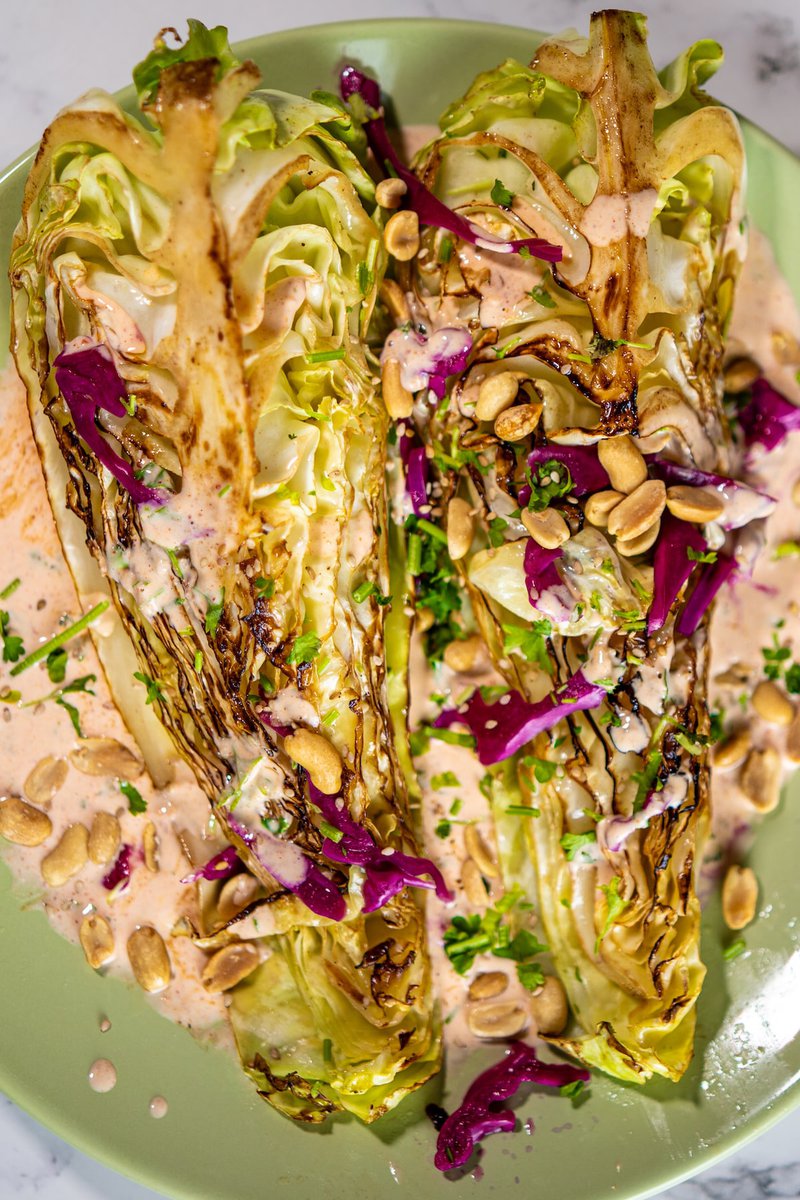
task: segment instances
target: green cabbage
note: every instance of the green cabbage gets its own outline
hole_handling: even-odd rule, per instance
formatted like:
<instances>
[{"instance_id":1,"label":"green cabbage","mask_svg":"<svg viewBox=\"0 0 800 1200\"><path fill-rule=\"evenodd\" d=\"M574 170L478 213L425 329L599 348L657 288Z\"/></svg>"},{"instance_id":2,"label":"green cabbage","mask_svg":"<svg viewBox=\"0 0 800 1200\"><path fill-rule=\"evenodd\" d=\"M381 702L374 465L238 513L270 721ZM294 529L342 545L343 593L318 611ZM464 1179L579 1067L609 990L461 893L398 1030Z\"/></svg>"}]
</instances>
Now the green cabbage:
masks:
<instances>
[{"instance_id":1,"label":"green cabbage","mask_svg":"<svg viewBox=\"0 0 800 1200\"><path fill-rule=\"evenodd\" d=\"M233 1022L243 1062L271 1103L305 1121L343 1107L371 1120L434 1072L440 1055L421 911L406 891L369 918L362 913L363 869L329 861L323 846L331 832L283 742L289 731L310 729L334 747L342 762L342 809L384 849L417 854L394 731L407 761L405 718L385 674L384 631L390 583L384 474L387 421L365 340L384 266L380 232L371 214L375 188L351 149L359 137L339 103L256 90L258 71L233 57L223 31L192 22L186 45L170 50L162 39L135 72L143 117L126 115L109 95L93 91L60 114L47 130L29 179L12 253L13 343L66 555L83 600L100 591L112 597L117 618L113 636L96 641L114 695L157 781L167 778L176 746L210 798L214 822L234 844L255 880L246 916L219 908L223 884L198 883L202 901L195 936L208 949L240 936L264 938L264 966L233 993ZM137 503L79 437L52 364L86 348L111 358L128 394L123 417L96 406L102 434L152 493L153 503ZM392 622L393 679L403 677L408 647L407 620L399 613ZM315 1031L305 1051L294 1041L300 1027Z\"/></svg>"},{"instance_id":2,"label":"green cabbage","mask_svg":"<svg viewBox=\"0 0 800 1200\"><path fill-rule=\"evenodd\" d=\"M499 237L543 236L564 246L564 258L552 267L472 248L431 228L422 230L422 251L406 281L425 326L469 326L476 350L444 403L415 406L419 434L434 450L433 500L445 510L451 496L461 496L478 516L471 550L457 563L495 667L526 700L537 701L579 672L608 690L598 709L571 715L514 760L493 770L495 815L505 882L538 891L544 931L579 1027L557 1044L588 1063L626 1080L643 1081L655 1074L679 1079L692 1055L695 1002L705 973L699 955L700 911L694 888L695 866L707 823L706 629L687 639L675 633L675 613L656 637L645 629L653 591L653 545L626 556L606 529L587 523L583 497L598 484L530 470L531 453L544 462L548 445L586 447L621 434L637 435L642 451L727 474L733 449L721 402L720 352L744 247L741 230L743 153L736 119L699 90L722 58L717 44L701 41L658 76L648 54L644 17L612 11L593 16L588 39L549 40L540 47L530 67L511 61L481 75L441 119L442 134L420 152L415 170L439 198ZM474 411L483 379L511 370L517 373L516 401L542 413L534 431L507 440ZM568 522L564 540L532 607L525 566L529 521L547 505Z\"/></svg>"}]
</instances>

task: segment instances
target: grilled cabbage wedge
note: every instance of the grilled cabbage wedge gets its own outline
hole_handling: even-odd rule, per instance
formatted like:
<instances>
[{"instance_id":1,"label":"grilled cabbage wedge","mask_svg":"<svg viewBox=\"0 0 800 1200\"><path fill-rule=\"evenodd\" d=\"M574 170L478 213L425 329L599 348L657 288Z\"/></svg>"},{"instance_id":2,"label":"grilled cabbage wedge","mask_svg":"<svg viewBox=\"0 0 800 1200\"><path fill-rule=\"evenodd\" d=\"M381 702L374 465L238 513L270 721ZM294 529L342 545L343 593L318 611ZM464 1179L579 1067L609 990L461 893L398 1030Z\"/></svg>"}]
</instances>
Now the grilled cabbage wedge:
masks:
<instances>
[{"instance_id":1,"label":"grilled cabbage wedge","mask_svg":"<svg viewBox=\"0 0 800 1200\"><path fill-rule=\"evenodd\" d=\"M724 335L744 246L742 219L743 150L736 119L699 90L722 57L715 42L699 42L658 76L647 51L645 19L617 10L593 16L588 39L546 40L528 67L510 60L481 76L441 119L442 134L418 154L415 175L441 201L506 247L461 239L451 225L423 227L417 260L394 267L411 319L388 338L383 357L399 360L404 386L416 393L413 422L439 470L428 492L427 516L447 528L460 499L476 519L470 547L453 550L483 637L511 691L496 701L479 694L439 717L439 725L467 725L485 765L494 765L493 806L506 884L530 888L529 859L534 862L546 938L580 1029L554 1044L622 1080L642 1082L654 1075L680 1079L692 1056L696 1002L704 976L695 872L708 821L708 795L705 613L716 589L729 577L750 536L735 532L766 514L771 502L729 478L737 458L722 406L720 367ZM473 349L442 401L420 386L419 360L431 338L455 337L468 329ZM563 248L554 267L507 248L535 235ZM702 489L709 516L679 519L681 508L673 488Z\"/></svg>"},{"instance_id":2,"label":"grilled cabbage wedge","mask_svg":"<svg viewBox=\"0 0 800 1200\"><path fill-rule=\"evenodd\" d=\"M167 779L175 749L190 765L211 803L214 819L253 876L234 875L248 912L217 903L224 884L204 883L197 935L208 948L244 936L260 939L263 965L233 991L231 1017L244 1066L268 1101L294 1118L315 1122L342 1108L373 1120L437 1070L440 1053L421 909L406 883L428 884L433 870L417 854L394 738L406 736L401 710L390 717L384 659L385 598L389 591L384 476L386 418L364 342L383 268L372 182L350 150L360 135L334 97L305 99L262 89L255 64L234 59L222 30L191 22L188 42L173 50L161 40L135 73L142 114L128 115L104 92L91 92L61 113L47 129L30 175L12 253L13 353L29 394L31 418L64 550L84 605L109 595L117 617L112 635L95 639L110 686L157 782ZM409 635L401 613L394 618L394 657L401 672Z\"/></svg>"}]
</instances>

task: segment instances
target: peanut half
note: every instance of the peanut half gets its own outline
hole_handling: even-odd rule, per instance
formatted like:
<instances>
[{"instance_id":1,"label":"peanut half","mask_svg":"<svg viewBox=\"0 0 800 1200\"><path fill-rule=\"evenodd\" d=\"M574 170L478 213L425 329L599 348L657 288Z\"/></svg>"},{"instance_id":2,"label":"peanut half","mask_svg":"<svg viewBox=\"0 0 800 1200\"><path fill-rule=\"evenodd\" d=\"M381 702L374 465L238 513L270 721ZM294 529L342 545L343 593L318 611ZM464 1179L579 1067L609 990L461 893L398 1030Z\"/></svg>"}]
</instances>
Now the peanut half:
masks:
<instances>
[{"instance_id":1,"label":"peanut half","mask_svg":"<svg viewBox=\"0 0 800 1200\"><path fill-rule=\"evenodd\" d=\"M637 537L650 528L662 515L666 502L666 487L661 480L647 480L638 487L611 511L608 521L608 532L621 539L629 540Z\"/></svg>"},{"instance_id":2,"label":"peanut half","mask_svg":"<svg viewBox=\"0 0 800 1200\"><path fill-rule=\"evenodd\" d=\"M150 993L162 990L169 984L171 976L171 966L169 954L161 935L151 926L140 926L128 938L127 947L128 957L136 980L143 989Z\"/></svg>"},{"instance_id":3,"label":"peanut half","mask_svg":"<svg viewBox=\"0 0 800 1200\"><path fill-rule=\"evenodd\" d=\"M115 946L113 932L107 919L101 915L96 913L85 916L81 923L79 931L79 939L87 961L92 968L97 970L114 957Z\"/></svg>"},{"instance_id":4,"label":"peanut half","mask_svg":"<svg viewBox=\"0 0 800 1200\"><path fill-rule=\"evenodd\" d=\"M624 499L623 493L612 489L607 489L594 493L587 498L584 508L586 519L596 527L603 528L607 526L610 512Z\"/></svg>"},{"instance_id":5,"label":"peanut half","mask_svg":"<svg viewBox=\"0 0 800 1200\"><path fill-rule=\"evenodd\" d=\"M120 824L116 816L108 812L102 811L95 814L90 830L88 844L88 857L94 864L103 865L109 863L116 854L121 841L121 833Z\"/></svg>"},{"instance_id":6,"label":"peanut half","mask_svg":"<svg viewBox=\"0 0 800 1200\"><path fill-rule=\"evenodd\" d=\"M338 793L341 787L342 771L342 760L337 750L323 735L304 729L299 729L285 738L284 745L287 754L308 771L312 781L323 793L330 795Z\"/></svg>"},{"instance_id":7,"label":"peanut half","mask_svg":"<svg viewBox=\"0 0 800 1200\"><path fill-rule=\"evenodd\" d=\"M474 860L482 875L490 879L499 877L498 867L493 855L477 827L473 825L465 825L463 836L465 853Z\"/></svg>"},{"instance_id":8,"label":"peanut half","mask_svg":"<svg viewBox=\"0 0 800 1200\"><path fill-rule=\"evenodd\" d=\"M514 403L519 390L519 377L516 372L504 371L497 371L488 375L480 383L475 411L476 418L480 421L487 421L494 422L499 416Z\"/></svg>"},{"instance_id":9,"label":"peanut half","mask_svg":"<svg viewBox=\"0 0 800 1200\"><path fill-rule=\"evenodd\" d=\"M542 415L543 407L541 403L518 404L506 409L497 416L494 422L494 433L500 439L507 442L516 442L524 440L536 429Z\"/></svg>"},{"instance_id":10,"label":"peanut half","mask_svg":"<svg viewBox=\"0 0 800 1200\"><path fill-rule=\"evenodd\" d=\"M718 768L727 769L736 765L744 760L751 746L751 738L747 731L743 730L733 734L723 742L716 746L713 752L713 764Z\"/></svg>"},{"instance_id":11,"label":"peanut half","mask_svg":"<svg viewBox=\"0 0 800 1200\"><path fill-rule=\"evenodd\" d=\"M88 849L89 833L85 825L77 823L68 827L53 850L43 858L40 868L44 882L51 888L60 887L81 871L88 861Z\"/></svg>"},{"instance_id":12,"label":"peanut half","mask_svg":"<svg viewBox=\"0 0 800 1200\"><path fill-rule=\"evenodd\" d=\"M628 434L602 439L597 446L599 460L608 475L612 489L627 494L632 493L647 480L647 465L641 453Z\"/></svg>"},{"instance_id":13,"label":"peanut half","mask_svg":"<svg viewBox=\"0 0 800 1200\"><path fill-rule=\"evenodd\" d=\"M45 806L49 805L55 795L65 783L68 772L68 765L65 759L49 755L39 760L28 774L23 785L24 794L34 804Z\"/></svg>"},{"instance_id":14,"label":"peanut half","mask_svg":"<svg viewBox=\"0 0 800 1200\"><path fill-rule=\"evenodd\" d=\"M116 776L125 780L134 780L142 774L144 764L125 746L114 738L86 738L77 748L70 752L69 758L73 766L82 773L92 776Z\"/></svg>"},{"instance_id":15,"label":"peanut half","mask_svg":"<svg viewBox=\"0 0 800 1200\"><path fill-rule=\"evenodd\" d=\"M382 391L384 403L389 416L394 420L399 420L407 418L412 414L414 400L412 393L405 388L402 382L402 371L400 362L393 358L386 358L381 367Z\"/></svg>"},{"instance_id":16,"label":"peanut half","mask_svg":"<svg viewBox=\"0 0 800 1200\"><path fill-rule=\"evenodd\" d=\"M481 1038L505 1038L517 1036L526 1028L529 1022L529 1013L521 1004L513 1001L484 1001L470 1007L467 1014L467 1023L472 1033Z\"/></svg>"},{"instance_id":17,"label":"peanut half","mask_svg":"<svg viewBox=\"0 0 800 1200\"><path fill-rule=\"evenodd\" d=\"M559 979L553 976L547 976L543 984L532 995L530 1001L530 1010L538 1032L545 1036L554 1036L560 1034L566 1026L568 1015L568 1009L565 991Z\"/></svg>"},{"instance_id":18,"label":"peanut half","mask_svg":"<svg viewBox=\"0 0 800 1200\"><path fill-rule=\"evenodd\" d=\"M415 257L419 250L420 245L419 228L419 220L416 212L407 209L396 212L389 219L384 230L384 244L387 251L399 261L409 261Z\"/></svg>"},{"instance_id":19,"label":"peanut half","mask_svg":"<svg viewBox=\"0 0 800 1200\"><path fill-rule=\"evenodd\" d=\"M483 645L482 640L479 635L472 635L463 639L456 639L449 643L444 651L443 658L444 662L451 670L462 673L466 673L474 669Z\"/></svg>"},{"instance_id":20,"label":"peanut half","mask_svg":"<svg viewBox=\"0 0 800 1200\"><path fill-rule=\"evenodd\" d=\"M725 506L724 500L719 494L708 488L678 485L668 488L666 495L666 506L673 516L684 521L702 524L716 520L723 514Z\"/></svg>"},{"instance_id":21,"label":"peanut half","mask_svg":"<svg viewBox=\"0 0 800 1200\"><path fill-rule=\"evenodd\" d=\"M521 515L521 521L534 540L545 549L556 549L570 539L570 529L565 519L557 509L548 507L538 512L524 509Z\"/></svg>"},{"instance_id":22,"label":"peanut half","mask_svg":"<svg viewBox=\"0 0 800 1200\"><path fill-rule=\"evenodd\" d=\"M508 978L506 974L500 971L490 971L479 974L470 984L468 991L468 999L473 1000L491 999L501 994L508 988Z\"/></svg>"},{"instance_id":23,"label":"peanut half","mask_svg":"<svg viewBox=\"0 0 800 1200\"><path fill-rule=\"evenodd\" d=\"M9 796L0 799L0 836L15 844L30 847L38 846L52 834L52 822L44 812L16 796Z\"/></svg>"},{"instance_id":24,"label":"peanut half","mask_svg":"<svg viewBox=\"0 0 800 1200\"><path fill-rule=\"evenodd\" d=\"M781 774L781 758L777 751L770 746L760 750L752 750L748 756L741 773L740 784L742 790L757 811L768 812L774 810L780 800Z\"/></svg>"},{"instance_id":25,"label":"peanut half","mask_svg":"<svg viewBox=\"0 0 800 1200\"><path fill-rule=\"evenodd\" d=\"M204 968L202 976L203 987L210 992L221 992L229 990L250 974L259 966L260 958L257 948L251 942L234 942L224 947L211 956Z\"/></svg>"},{"instance_id":26,"label":"peanut half","mask_svg":"<svg viewBox=\"0 0 800 1200\"><path fill-rule=\"evenodd\" d=\"M752 698L752 705L756 713L764 720L772 724L784 727L791 725L795 714L794 706L782 688L776 682L769 680L759 682L755 689Z\"/></svg>"},{"instance_id":27,"label":"peanut half","mask_svg":"<svg viewBox=\"0 0 800 1200\"><path fill-rule=\"evenodd\" d=\"M452 497L448 503L447 514L447 535L448 551L452 560L456 561L464 557L471 547L474 531L474 522L470 503L462 497Z\"/></svg>"},{"instance_id":28,"label":"peanut half","mask_svg":"<svg viewBox=\"0 0 800 1200\"><path fill-rule=\"evenodd\" d=\"M755 915L758 893L758 884L752 868L733 865L727 870L722 889L722 904L724 920L731 930L741 930L752 921Z\"/></svg>"}]
</instances>

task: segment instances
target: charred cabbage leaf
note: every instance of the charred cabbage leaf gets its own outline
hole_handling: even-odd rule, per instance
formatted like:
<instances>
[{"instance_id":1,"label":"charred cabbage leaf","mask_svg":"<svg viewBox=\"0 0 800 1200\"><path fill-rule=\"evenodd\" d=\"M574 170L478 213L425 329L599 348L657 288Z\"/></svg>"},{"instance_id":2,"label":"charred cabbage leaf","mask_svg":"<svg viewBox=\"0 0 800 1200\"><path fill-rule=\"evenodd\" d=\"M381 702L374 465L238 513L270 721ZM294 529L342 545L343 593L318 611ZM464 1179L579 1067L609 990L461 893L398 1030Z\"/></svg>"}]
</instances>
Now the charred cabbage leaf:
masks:
<instances>
[{"instance_id":1,"label":"charred cabbage leaf","mask_svg":"<svg viewBox=\"0 0 800 1200\"><path fill-rule=\"evenodd\" d=\"M453 497L465 500L477 518L473 543L457 564L494 663L514 693L487 702L478 694L439 719L474 733L484 763L498 762L494 806L507 886L534 887L527 862L534 864L545 934L580 1028L557 1043L585 1062L626 1080L682 1076L692 1055L695 1004L705 972L699 954L700 913L693 877L707 822L706 631L702 621L688 638L675 630L680 613L714 548L735 557L739 544L728 507L737 460L721 404L720 359L743 247L741 228L743 155L736 119L700 91L722 56L716 43L699 42L658 76L647 51L644 17L614 10L593 16L588 39L548 40L528 67L511 60L480 76L441 119L442 134L417 156L417 176L442 200L498 238L542 237L562 245L563 257L551 267L423 228L419 258L395 268L413 320L388 339L383 358L397 357L404 386L417 391L406 344L419 320L427 329L467 330L474 349L443 400L419 389L414 412L415 436L434 451L427 501L445 514ZM710 486L720 511L704 525L663 518L666 490L658 463L678 464L727 480ZM647 482L653 510L641 528L614 516L610 487L629 492ZM629 465L626 480L612 468L616 449ZM657 549L668 532L672 551ZM533 743L518 749L527 728Z\"/></svg>"},{"instance_id":2,"label":"charred cabbage leaf","mask_svg":"<svg viewBox=\"0 0 800 1200\"><path fill-rule=\"evenodd\" d=\"M107 94L93 91L62 112L47 130L30 175L12 253L13 345L65 551L82 598L109 593L119 619L112 636L97 643L114 694L157 779L166 778L175 748L188 761L247 871L227 880L201 879L200 943L209 947L242 935L263 939L264 967L233 995L234 1027L244 1064L271 1103L305 1121L345 1107L371 1120L435 1071L440 1055L421 912L406 885L434 886L433 869L418 857L394 736L405 737L403 714L389 703L384 655L385 599L390 593L384 486L386 418L364 341L383 267L372 183L347 144L347 118L340 107L262 89L255 64L235 60L223 32L192 22L188 42L172 50L161 40L135 73L143 117L126 115ZM356 838L368 843L381 868L336 851ZM396 670L403 672L408 640L401 623L394 636ZM368 917L363 911L370 885L382 907ZM231 884L250 899L231 909ZM405 868L389 872L392 853Z\"/></svg>"}]
</instances>

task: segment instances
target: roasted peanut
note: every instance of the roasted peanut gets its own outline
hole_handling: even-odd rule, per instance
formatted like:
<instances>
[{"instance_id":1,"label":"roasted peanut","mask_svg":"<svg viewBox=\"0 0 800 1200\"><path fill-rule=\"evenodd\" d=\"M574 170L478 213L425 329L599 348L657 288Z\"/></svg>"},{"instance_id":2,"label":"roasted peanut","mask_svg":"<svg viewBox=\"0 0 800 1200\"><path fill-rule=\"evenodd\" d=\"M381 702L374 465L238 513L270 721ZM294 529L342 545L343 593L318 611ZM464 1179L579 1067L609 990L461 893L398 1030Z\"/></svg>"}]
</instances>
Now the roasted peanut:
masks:
<instances>
[{"instance_id":1,"label":"roasted peanut","mask_svg":"<svg viewBox=\"0 0 800 1200\"><path fill-rule=\"evenodd\" d=\"M417 631L421 634L426 632L435 624L435 616L432 610L426 607L422 606L417 610L415 623Z\"/></svg>"},{"instance_id":2,"label":"roasted peanut","mask_svg":"<svg viewBox=\"0 0 800 1200\"><path fill-rule=\"evenodd\" d=\"M764 680L757 685L752 695L752 706L759 717L772 724L780 726L788 726L792 723L795 713L794 706L782 688L772 680Z\"/></svg>"},{"instance_id":3,"label":"roasted peanut","mask_svg":"<svg viewBox=\"0 0 800 1200\"><path fill-rule=\"evenodd\" d=\"M49 805L55 795L63 785L68 773L68 766L65 759L49 755L39 760L28 774L23 785L23 790L27 798L34 804L45 806Z\"/></svg>"},{"instance_id":4,"label":"roasted peanut","mask_svg":"<svg viewBox=\"0 0 800 1200\"><path fill-rule=\"evenodd\" d=\"M469 1000L480 1000L493 998L501 994L508 988L508 976L499 970L480 973L469 985L468 994Z\"/></svg>"},{"instance_id":5,"label":"roasted peanut","mask_svg":"<svg viewBox=\"0 0 800 1200\"><path fill-rule=\"evenodd\" d=\"M515 372L505 371L496 371L484 378L479 387L478 396L475 411L476 418L480 421L489 421L493 422L514 403L519 389L519 377Z\"/></svg>"},{"instance_id":6,"label":"roasted peanut","mask_svg":"<svg viewBox=\"0 0 800 1200\"><path fill-rule=\"evenodd\" d=\"M790 760L795 763L800 763L800 713L797 714L787 732L786 747L786 753Z\"/></svg>"},{"instance_id":7,"label":"roasted peanut","mask_svg":"<svg viewBox=\"0 0 800 1200\"><path fill-rule=\"evenodd\" d=\"M584 508L586 519L596 527L603 528L607 526L610 512L624 499L624 493L611 489L607 489L592 494L587 498Z\"/></svg>"},{"instance_id":8,"label":"roasted peanut","mask_svg":"<svg viewBox=\"0 0 800 1200\"><path fill-rule=\"evenodd\" d=\"M398 283L394 280L384 279L379 290L379 296L396 325L402 325L409 321L411 316L407 297Z\"/></svg>"},{"instance_id":9,"label":"roasted peanut","mask_svg":"<svg viewBox=\"0 0 800 1200\"><path fill-rule=\"evenodd\" d=\"M88 857L94 864L103 865L109 862L116 854L121 841L121 831L119 821L113 814L102 811L95 814L90 830L88 844Z\"/></svg>"},{"instance_id":10,"label":"roasted peanut","mask_svg":"<svg viewBox=\"0 0 800 1200\"><path fill-rule=\"evenodd\" d=\"M261 961L257 948L251 942L234 942L224 947L211 956L205 965L202 975L203 987L210 992L222 992L230 989L255 970Z\"/></svg>"},{"instance_id":11,"label":"roasted peanut","mask_svg":"<svg viewBox=\"0 0 800 1200\"><path fill-rule=\"evenodd\" d=\"M407 191L407 184L399 178L392 177L381 180L376 187L376 200L381 207L388 209L395 209L399 207Z\"/></svg>"},{"instance_id":12,"label":"roasted peanut","mask_svg":"<svg viewBox=\"0 0 800 1200\"><path fill-rule=\"evenodd\" d=\"M708 488L679 485L668 488L666 495L666 507L676 518L688 522L704 524L716 520L723 514L725 506L723 498L719 494Z\"/></svg>"},{"instance_id":13,"label":"roasted peanut","mask_svg":"<svg viewBox=\"0 0 800 1200\"><path fill-rule=\"evenodd\" d=\"M754 873L751 868L733 865L727 870L722 889L722 905L724 921L731 930L741 930L752 921L755 915L758 893L758 884Z\"/></svg>"},{"instance_id":14,"label":"roasted peanut","mask_svg":"<svg viewBox=\"0 0 800 1200\"><path fill-rule=\"evenodd\" d=\"M115 944L112 929L107 919L101 915L96 913L87 915L82 920L79 931L79 938L87 961L94 970L98 969L114 957Z\"/></svg>"},{"instance_id":15,"label":"roasted peanut","mask_svg":"<svg viewBox=\"0 0 800 1200\"><path fill-rule=\"evenodd\" d=\"M498 867L493 855L478 829L475 825L465 825L463 837L466 854L474 860L481 874L490 879L499 877Z\"/></svg>"},{"instance_id":16,"label":"roasted peanut","mask_svg":"<svg viewBox=\"0 0 800 1200\"><path fill-rule=\"evenodd\" d=\"M469 550L472 543L474 531L474 523L470 502L460 497L454 497L449 500L447 511L447 532L448 552L454 561L461 559Z\"/></svg>"},{"instance_id":17,"label":"roasted peanut","mask_svg":"<svg viewBox=\"0 0 800 1200\"><path fill-rule=\"evenodd\" d=\"M723 372L723 380L725 391L732 394L740 393L749 389L761 373L760 369L754 361L748 358L740 358L734 360L726 366Z\"/></svg>"},{"instance_id":18,"label":"roasted peanut","mask_svg":"<svg viewBox=\"0 0 800 1200\"><path fill-rule=\"evenodd\" d=\"M565 992L560 980L553 976L547 976L543 985L534 992L530 1000L530 1010L538 1032L545 1036L555 1036L561 1033L566 1025L568 1017L568 1008Z\"/></svg>"},{"instance_id":19,"label":"roasted peanut","mask_svg":"<svg viewBox=\"0 0 800 1200\"><path fill-rule=\"evenodd\" d=\"M638 536L627 539L618 538L614 545L616 550L621 556L632 557L643 553L650 549L657 539L661 528L660 518Z\"/></svg>"},{"instance_id":20,"label":"roasted peanut","mask_svg":"<svg viewBox=\"0 0 800 1200\"><path fill-rule=\"evenodd\" d=\"M529 1022L529 1013L519 1003L512 1001L486 1001L475 1004L468 1009L467 1022L472 1033L481 1038L509 1038L517 1035L525 1029Z\"/></svg>"},{"instance_id":21,"label":"roasted peanut","mask_svg":"<svg viewBox=\"0 0 800 1200\"><path fill-rule=\"evenodd\" d=\"M220 891L217 903L217 909L220 921L227 922L234 918L254 900L260 888L259 881L253 876L248 873L243 872L224 882Z\"/></svg>"},{"instance_id":22,"label":"roasted peanut","mask_svg":"<svg viewBox=\"0 0 800 1200\"><path fill-rule=\"evenodd\" d=\"M420 245L419 230L419 220L416 212L407 209L396 212L388 221L384 229L384 243L387 251L396 259L401 262L410 261L418 253Z\"/></svg>"},{"instance_id":23,"label":"roasted peanut","mask_svg":"<svg viewBox=\"0 0 800 1200\"><path fill-rule=\"evenodd\" d=\"M481 638L476 634L463 639L456 639L449 643L444 651L443 658L445 664L453 671L464 673L468 672L474 668L483 644Z\"/></svg>"},{"instance_id":24,"label":"roasted peanut","mask_svg":"<svg viewBox=\"0 0 800 1200\"><path fill-rule=\"evenodd\" d=\"M468 901L473 907L484 908L489 905L489 897L483 882L479 868L472 858L466 858L462 865L461 874L461 887Z\"/></svg>"},{"instance_id":25,"label":"roasted peanut","mask_svg":"<svg viewBox=\"0 0 800 1200\"><path fill-rule=\"evenodd\" d=\"M750 749L751 743L750 734L745 730L737 732L716 746L712 753L714 766L720 769L727 769L742 762Z\"/></svg>"},{"instance_id":26,"label":"roasted peanut","mask_svg":"<svg viewBox=\"0 0 800 1200\"><path fill-rule=\"evenodd\" d=\"M139 777L143 770L143 763L123 744L112 738L85 738L79 747L70 752L69 758L73 766L82 773L92 776L116 776L126 780L133 780Z\"/></svg>"},{"instance_id":27,"label":"roasted peanut","mask_svg":"<svg viewBox=\"0 0 800 1200\"><path fill-rule=\"evenodd\" d=\"M383 363L381 368L382 392L384 403L389 416L394 420L399 420L407 418L411 415L413 408L413 394L403 386L401 364L397 359L387 358Z\"/></svg>"},{"instance_id":28,"label":"roasted peanut","mask_svg":"<svg viewBox=\"0 0 800 1200\"><path fill-rule=\"evenodd\" d=\"M40 868L44 882L50 887L60 887L79 872L87 864L89 832L84 825L79 823L68 826L56 846L42 860Z\"/></svg>"},{"instance_id":29,"label":"roasted peanut","mask_svg":"<svg viewBox=\"0 0 800 1200\"><path fill-rule=\"evenodd\" d=\"M628 435L622 435L603 439L597 444L598 456L601 464L608 475L612 489L627 494L632 493L647 480L647 465L641 453Z\"/></svg>"},{"instance_id":30,"label":"roasted peanut","mask_svg":"<svg viewBox=\"0 0 800 1200\"><path fill-rule=\"evenodd\" d=\"M0 836L15 844L30 847L38 846L48 838L52 832L52 824L50 818L42 811L16 796L0 797Z\"/></svg>"},{"instance_id":31,"label":"roasted peanut","mask_svg":"<svg viewBox=\"0 0 800 1200\"><path fill-rule=\"evenodd\" d=\"M153 873L157 872L159 868L158 857L158 849L159 843L156 828L152 821L148 821L144 828L143 835L143 848L146 868Z\"/></svg>"},{"instance_id":32,"label":"roasted peanut","mask_svg":"<svg viewBox=\"0 0 800 1200\"><path fill-rule=\"evenodd\" d=\"M534 540L545 549L556 549L570 539L570 529L565 519L557 509L548 507L538 512L526 509L522 510L521 521Z\"/></svg>"},{"instance_id":33,"label":"roasted peanut","mask_svg":"<svg viewBox=\"0 0 800 1200\"><path fill-rule=\"evenodd\" d=\"M285 738L284 747L288 755L308 771L312 781L324 794L333 795L340 791L342 776L342 760L337 750L323 735L306 729L299 729Z\"/></svg>"},{"instance_id":34,"label":"roasted peanut","mask_svg":"<svg viewBox=\"0 0 800 1200\"><path fill-rule=\"evenodd\" d=\"M151 926L140 926L128 938L127 947L128 957L136 980L143 989L150 993L162 990L169 984L171 976L171 966L169 954L161 935Z\"/></svg>"},{"instance_id":35,"label":"roasted peanut","mask_svg":"<svg viewBox=\"0 0 800 1200\"><path fill-rule=\"evenodd\" d=\"M661 480L648 480L642 484L615 507L608 516L608 533L625 540L630 540L639 536L649 529L662 515L666 502L666 488Z\"/></svg>"},{"instance_id":36,"label":"roasted peanut","mask_svg":"<svg viewBox=\"0 0 800 1200\"><path fill-rule=\"evenodd\" d=\"M780 797L781 775L781 759L777 751L770 746L760 750L752 750L748 756L741 773L740 782L741 789L756 809L761 812L771 812L778 804Z\"/></svg>"},{"instance_id":37,"label":"roasted peanut","mask_svg":"<svg viewBox=\"0 0 800 1200\"><path fill-rule=\"evenodd\" d=\"M494 433L500 439L507 442L513 442L522 441L534 431L540 420L543 409L541 403L527 403L513 406L500 413L494 421Z\"/></svg>"}]
</instances>

